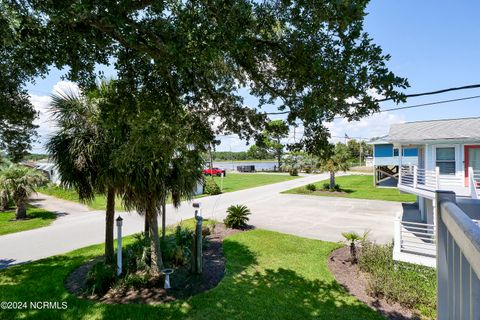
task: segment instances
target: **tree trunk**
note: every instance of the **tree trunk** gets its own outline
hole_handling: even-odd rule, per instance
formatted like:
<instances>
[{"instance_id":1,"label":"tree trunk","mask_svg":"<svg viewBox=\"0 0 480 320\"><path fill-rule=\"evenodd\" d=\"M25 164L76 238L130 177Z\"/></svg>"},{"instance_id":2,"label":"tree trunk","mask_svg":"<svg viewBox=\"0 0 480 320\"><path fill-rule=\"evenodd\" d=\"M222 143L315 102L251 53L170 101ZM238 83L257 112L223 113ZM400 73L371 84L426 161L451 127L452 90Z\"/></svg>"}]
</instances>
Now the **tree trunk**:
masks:
<instances>
[{"instance_id":1,"label":"tree trunk","mask_svg":"<svg viewBox=\"0 0 480 320\"><path fill-rule=\"evenodd\" d=\"M108 188L107 193L106 219L105 236L105 263L112 265L115 263L114 240L114 235L115 213L115 192L114 188Z\"/></svg>"},{"instance_id":2,"label":"tree trunk","mask_svg":"<svg viewBox=\"0 0 480 320\"><path fill-rule=\"evenodd\" d=\"M16 219L19 220L26 219L27 217L27 202L29 197L28 196L25 190L19 189L18 189L14 192L13 197L16 207Z\"/></svg>"},{"instance_id":3,"label":"tree trunk","mask_svg":"<svg viewBox=\"0 0 480 320\"><path fill-rule=\"evenodd\" d=\"M158 215L154 204L150 203L147 207L145 214L149 221L149 232L151 255L151 273L154 275L159 275L162 268L163 270L163 263L161 255L160 242L158 230Z\"/></svg>"},{"instance_id":4,"label":"tree trunk","mask_svg":"<svg viewBox=\"0 0 480 320\"><path fill-rule=\"evenodd\" d=\"M145 237L149 238L149 229L150 229L149 225L149 221L145 213L143 214L144 216L144 231Z\"/></svg>"},{"instance_id":5,"label":"tree trunk","mask_svg":"<svg viewBox=\"0 0 480 320\"><path fill-rule=\"evenodd\" d=\"M281 164L282 164L281 161L282 151L283 147L282 149L278 149L276 153L277 153L277 161L279 169L280 172ZM277 140L277 141L280 146L280 139Z\"/></svg>"},{"instance_id":6,"label":"tree trunk","mask_svg":"<svg viewBox=\"0 0 480 320\"><path fill-rule=\"evenodd\" d=\"M356 247L354 242L351 242L350 247L350 252L352 260L353 265L354 264L357 263L356 251Z\"/></svg>"},{"instance_id":7,"label":"tree trunk","mask_svg":"<svg viewBox=\"0 0 480 320\"><path fill-rule=\"evenodd\" d=\"M330 174L330 189L334 189L335 187L335 172L331 171Z\"/></svg>"},{"instance_id":8,"label":"tree trunk","mask_svg":"<svg viewBox=\"0 0 480 320\"><path fill-rule=\"evenodd\" d=\"M162 240L165 240L166 232L166 201L164 198L162 201Z\"/></svg>"},{"instance_id":9,"label":"tree trunk","mask_svg":"<svg viewBox=\"0 0 480 320\"><path fill-rule=\"evenodd\" d=\"M0 194L0 211L4 211L8 209L8 204L9 200L7 192L3 191L1 191Z\"/></svg>"},{"instance_id":10,"label":"tree trunk","mask_svg":"<svg viewBox=\"0 0 480 320\"><path fill-rule=\"evenodd\" d=\"M23 201L18 201L16 204L16 219L19 220L23 220L27 218L26 202L22 200Z\"/></svg>"}]
</instances>

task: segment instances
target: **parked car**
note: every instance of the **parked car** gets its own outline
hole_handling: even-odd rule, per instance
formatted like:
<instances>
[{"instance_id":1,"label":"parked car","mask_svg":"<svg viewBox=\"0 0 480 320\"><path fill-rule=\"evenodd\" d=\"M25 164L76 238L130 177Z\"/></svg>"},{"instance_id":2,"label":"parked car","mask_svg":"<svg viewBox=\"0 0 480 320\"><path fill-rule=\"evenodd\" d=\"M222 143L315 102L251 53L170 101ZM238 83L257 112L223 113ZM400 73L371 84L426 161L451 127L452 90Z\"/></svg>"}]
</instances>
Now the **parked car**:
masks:
<instances>
[{"instance_id":1,"label":"parked car","mask_svg":"<svg viewBox=\"0 0 480 320\"><path fill-rule=\"evenodd\" d=\"M221 176L223 174L225 177L226 175L226 170L224 169L222 169L216 167L212 168L204 169L203 172L206 175L212 175Z\"/></svg>"}]
</instances>

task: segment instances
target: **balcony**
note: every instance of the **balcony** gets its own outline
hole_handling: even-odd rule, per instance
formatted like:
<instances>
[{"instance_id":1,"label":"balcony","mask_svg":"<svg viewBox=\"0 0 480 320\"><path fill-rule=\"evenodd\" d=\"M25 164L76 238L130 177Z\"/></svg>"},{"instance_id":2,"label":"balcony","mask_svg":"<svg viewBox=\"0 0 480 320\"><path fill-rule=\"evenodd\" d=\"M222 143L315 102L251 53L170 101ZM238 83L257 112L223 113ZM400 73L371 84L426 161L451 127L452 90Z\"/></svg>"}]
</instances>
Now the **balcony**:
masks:
<instances>
[{"instance_id":1,"label":"balcony","mask_svg":"<svg viewBox=\"0 0 480 320\"><path fill-rule=\"evenodd\" d=\"M467 197L475 199L479 199L480 175L480 171L469 168L468 181L468 186L466 186L464 175L441 175L438 167L433 171L418 168L417 166L401 166L400 175L398 187L401 191L414 194L431 199L435 199L435 191L439 190L454 191L458 197Z\"/></svg>"}]
</instances>

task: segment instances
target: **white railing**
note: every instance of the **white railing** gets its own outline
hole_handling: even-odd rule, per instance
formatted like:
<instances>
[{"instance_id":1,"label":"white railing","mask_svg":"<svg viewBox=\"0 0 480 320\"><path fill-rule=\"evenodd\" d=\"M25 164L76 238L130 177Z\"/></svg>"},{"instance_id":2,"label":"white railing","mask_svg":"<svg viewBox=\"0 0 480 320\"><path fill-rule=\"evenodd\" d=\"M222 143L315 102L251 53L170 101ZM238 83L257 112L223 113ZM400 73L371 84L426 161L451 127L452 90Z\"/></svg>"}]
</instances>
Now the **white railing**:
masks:
<instances>
[{"instance_id":1,"label":"white railing","mask_svg":"<svg viewBox=\"0 0 480 320\"><path fill-rule=\"evenodd\" d=\"M472 220L456 203L456 195L452 192L438 191L436 195L438 212L436 219L438 241L437 252L437 316L438 320L449 319L480 319L480 234L480 227L476 224ZM480 200L471 200L477 202L475 206L480 207Z\"/></svg>"},{"instance_id":2,"label":"white railing","mask_svg":"<svg viewBox=\"0 0 480 320\"><path fill-rule=\"evenodd\" d=\"M434 224L430 224L417 222L402 221L400 218L395 221L394 245L397 252L411 253L412 254L431 257L435 257L436 252L435 235L435 228Z\"/></svg>"},{"instance_id":3,"label":"white railing","mask_svg":"<svg viewBox=\"0 0 480 320\"><path fill-rule=\"evenodd\" d=\"M477 181L475 178L475 173L472 167L469 167L468 170L468 178L469 192L472 199L478 199L478 188Z\"/></svg>"},{"instance_id":4,"label":"white railing","mask_svg":"<svg viewBox=\"0 0 480 320\"><path fill-rule=\"evenodd\" d=\"M450 190L457 190L464 189L466 190L464 177L455 175L440 175L439 169L437 166L434 171L421 169L416 166L401 166L399 184L404 186L432 191L443 189ZM480 179L480 170L476 173L478 180L474 185L478 187ZM470 174L473 177L476 174Z\"/></svg>"}]
</instances>

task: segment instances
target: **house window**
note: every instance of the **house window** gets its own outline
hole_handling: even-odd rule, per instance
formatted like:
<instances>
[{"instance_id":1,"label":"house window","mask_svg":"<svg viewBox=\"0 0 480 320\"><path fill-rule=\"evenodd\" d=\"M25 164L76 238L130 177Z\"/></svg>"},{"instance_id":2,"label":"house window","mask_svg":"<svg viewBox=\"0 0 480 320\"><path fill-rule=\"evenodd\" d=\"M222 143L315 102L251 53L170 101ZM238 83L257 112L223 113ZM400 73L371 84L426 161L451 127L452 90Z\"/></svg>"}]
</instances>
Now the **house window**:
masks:
<instances>
[{"instance_id":1,"label":"house window","mask_svg":"<svg viewBox=\"0 0 480 320\"><path fill-rule=\"evenodd\" d=\"M440 174L450 175L454 175L456 170L455 152L455 148L453 147L437 147L436 150L436 166L439 167Z\"/></svg>"},{"instance_id":2,"label":"house window","mask_svg":"<svg viewBox=\"0 0 480 320\"><path fill-rule=\"evenodd\" d=\"M394 157L398 157L399 155L399 149L398 148L394 148L393 151L393 155Z\"/></svg>"}]
</instances>

